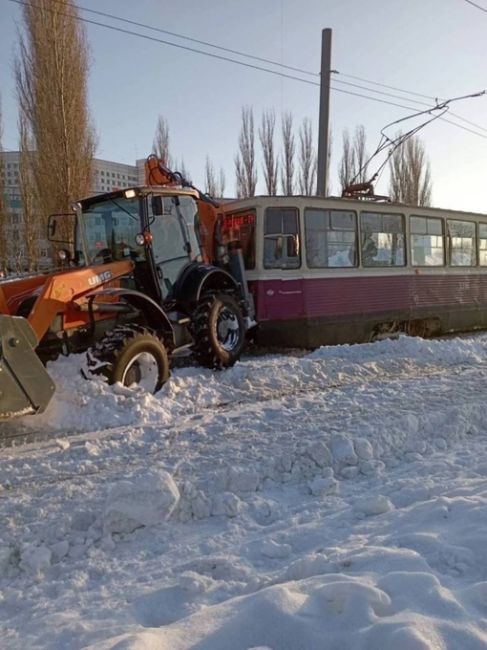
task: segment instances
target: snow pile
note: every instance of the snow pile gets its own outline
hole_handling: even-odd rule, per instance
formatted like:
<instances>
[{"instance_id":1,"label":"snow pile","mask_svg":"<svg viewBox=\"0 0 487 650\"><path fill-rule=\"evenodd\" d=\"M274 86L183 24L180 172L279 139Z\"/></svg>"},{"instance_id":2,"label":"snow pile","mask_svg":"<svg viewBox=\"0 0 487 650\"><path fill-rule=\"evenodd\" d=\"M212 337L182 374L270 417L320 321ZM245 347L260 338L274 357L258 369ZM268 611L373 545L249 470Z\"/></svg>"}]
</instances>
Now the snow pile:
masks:
<instances>
[{"instance_id":1,"label":"snow pile","mask_svg":"<svg viewBox=\"0 0 487 650\"><path fill-rule=\"evenodd\" d=\"M114 484L109 493L103 513L103 529L105 534L118 533L130 533L142 526L156 525L168 519L180 499L179 491L170 474L162 471L156 474L149 474L134 481L121 481Z\"/></svg>"},{"instance_id":2,"label":"snow pile","mask_svg":"<svg viewBox=\"0 0 487 650\"><path fill-rule=\"evenodd\" d=\"M487 337L460 340L426 341L405 338L371 345L324 348L306 356L270 356L246 360L223 374L192 368L178 370L157 396L84 380L73 372L72 359L61 359L50 367L59 388L50 412L21 424L53 436L28 446L0 451L0 622L3 648L169 649L316 650L321 648L423 650L435 648L474 650L487 647L487 472L486 445Z\"/></svg>"}]
</instances>

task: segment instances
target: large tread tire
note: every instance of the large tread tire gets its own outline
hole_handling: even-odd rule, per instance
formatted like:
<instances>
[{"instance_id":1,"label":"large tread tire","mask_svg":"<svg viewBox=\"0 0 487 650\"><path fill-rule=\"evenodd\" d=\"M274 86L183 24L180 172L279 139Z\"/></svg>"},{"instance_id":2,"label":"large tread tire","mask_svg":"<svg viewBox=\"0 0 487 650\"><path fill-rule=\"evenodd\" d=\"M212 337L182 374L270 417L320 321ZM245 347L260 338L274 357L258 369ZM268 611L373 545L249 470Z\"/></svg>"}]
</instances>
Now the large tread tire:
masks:
<instances>
[{"instance_id":1,"label":"large tread tire","mask_svg":"<svg viewBox=\"0 0 487 650\"><path fill-rule=\"evenodd\" d=\"M212 369L221 369L232 366L240 357L245 341L245 328L242 313L236 301L232 296L225 294L207 294L201 298L192 316L192 332L194 340L193 351L194 357L200 365Z\"/></svg>"},{"instance_id":2,"label":"large tread tire","mask_svg":"<svg viewBox=\"0 0 487 650\"><path fill-rule=\"evenodd\" d=\"M107 333L103 339L86 352L86 370L85 375L104 376L110 385L119 382L128 387L134 383L144 385L142 360L146 363L150 375L147 381L151 386L149 390L155 394L168 380L170 375L170 368L167 351L162 341L150 330L141 326L133 325L122 325L115 327Z\"/></svg>"}]
</instances>

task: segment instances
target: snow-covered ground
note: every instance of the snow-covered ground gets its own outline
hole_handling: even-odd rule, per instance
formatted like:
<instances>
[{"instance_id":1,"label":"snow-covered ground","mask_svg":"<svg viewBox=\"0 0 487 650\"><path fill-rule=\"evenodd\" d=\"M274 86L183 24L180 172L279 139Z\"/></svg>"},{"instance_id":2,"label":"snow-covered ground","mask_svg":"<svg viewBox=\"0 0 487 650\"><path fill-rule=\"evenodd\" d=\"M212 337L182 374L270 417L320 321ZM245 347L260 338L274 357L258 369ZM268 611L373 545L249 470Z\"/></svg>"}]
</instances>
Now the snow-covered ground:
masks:
<instances>
[{"instance_id":1,"label":"snow-covered ground","mask_svg":"<svg viewBox=\"0 0 487 650\"><path fill-rule=\"evenodd\" d=\"M487 335L474 338L430 341L406 338L367 345L324 348L305 356L268 356L244 360L223 374L192 368L178 370L157 397L81 379L76 370L77 358L61 359L49 367L59 390L46 415L17 421L14 427L40 432L36 443L0 450L0 646L2 650L36 648L116 650L263 650L475 650L487 647Z\"/></svg>"}]
</instances>

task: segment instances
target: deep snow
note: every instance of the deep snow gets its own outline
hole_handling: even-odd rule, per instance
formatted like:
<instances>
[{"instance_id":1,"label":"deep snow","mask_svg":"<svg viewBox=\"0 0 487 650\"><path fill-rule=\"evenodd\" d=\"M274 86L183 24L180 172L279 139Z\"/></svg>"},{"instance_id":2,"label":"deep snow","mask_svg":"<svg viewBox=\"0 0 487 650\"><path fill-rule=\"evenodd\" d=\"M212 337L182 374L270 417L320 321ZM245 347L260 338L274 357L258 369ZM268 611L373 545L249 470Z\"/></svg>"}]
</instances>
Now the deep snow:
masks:
<instances>
[{"instance_id":1,"label":"deep snow","mask_svg":"<svg viewBox=\"0 0 487 650\"><path fill-rule=\"evenodd\" d=\"M3 426L39 432L38 442L0 450L0 645L2 649L81 648L129 650L247 650L251 648L278 650L487 649L487 334L472 338L430 341L408 338L366 345L323 348L305 356L273 355L248 359L222 374L194 368L178 370L158 395L83 380L77 373L80 358L61 359L48 367L59 389L47 413Z\"/></svg>"}]
</instances>

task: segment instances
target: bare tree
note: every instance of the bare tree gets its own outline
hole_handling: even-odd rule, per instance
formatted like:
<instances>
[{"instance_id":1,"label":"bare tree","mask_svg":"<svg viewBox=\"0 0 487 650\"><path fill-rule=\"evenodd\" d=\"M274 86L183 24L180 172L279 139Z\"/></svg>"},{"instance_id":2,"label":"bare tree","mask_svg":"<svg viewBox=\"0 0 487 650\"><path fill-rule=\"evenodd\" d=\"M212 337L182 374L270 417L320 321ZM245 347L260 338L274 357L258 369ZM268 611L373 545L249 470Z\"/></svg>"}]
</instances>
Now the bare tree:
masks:
<instances>
[{"instance_id":1,"label":"bare tree","mask_svg":"<svg viewBox=\"0 0 487 650\"><path fill-rule=\"evenodd\" d=\"M326 166L327 166L327 181L325 191L326 195L329 196L331 195L331 189L330 174L331 162L333 146L333 135L330 129L328 137L328 146Z\"/></svg>"},{"instance_id":2,"label":"bare tree","mask_svg":"<svg viewBox=\"0 0 487 650\"><path fill-rule=\"evenodd\" d=\"M186 167L185 165L184 158L181 158L181 159L180 163L176 165L177 169L177 170L188 183L191 183L191 176L189 171Z\"/></svg>"},{"instance_id":3,"label":"bare tree","mask_svg":"<svg viewBox=\"0 0 487 650\"><path fill-rule=\"evenodd\" d=\"M7 271L7 255L8 251L7 242L7 230L8 214L5 194L4 169L5 169L1 155L2 151L3 122L2 117L1 100L0 103L0 270L4 275Z\"/></svg>"},{"instance_id":4,"label":"bare tree","mask_svg":"<svg viewBox=\"0 0 487 650\"><path fill-rule=\"evenodd\" d=\"M155 135L153 142L153 151L166 167L170 167L172 163L169 148L169 126L167 120L160 115L158 119Z\"/></svg>"},{"instance_id":5,"label":"bare tree","mask_svg":"<svg viewBox=\"0 0 487 650\"><path fill-rule=\"evenodd\" d=\"M397 148L389 161L390 180L389 193L392 200L418 206L427 206L431 205L432 191L431 171L422 140L417 136L411 136L401 146Z\"/></svg>"},{"instance_id":6,"label":"bare tree","mask_svg":"<svg viewBox=\"0 0 487 650\"><path fill-rule=\"evenodd\" d=\"M295 154L295 139L293 133L293 114L289 112L282 115L281 127L283 151L282 156L281 179L282 193L289 196L294 194L294 182L295 166L294 162Z\"/></svg>"},{"instance_id":7,"label":"bare tree","mask_svg":"<svg viewBox=\"0 0 487 650\"><path fill-rule=\"evenodd\" d=\"M37 270L39 261L39 240L40 236L39 219L35 212L34 189L32 170L35 164L35 153L32 149L32 144L29 140L27 121L25 116L21 111L19 115L20 152L19 169L19 177L20 195L22 207L22 223L19 230L22 240L21 247L26 258L24 265L30 271Z\"/></svg>"},{"instance_id":8,"label":"bare tree","mask_svg":"<svg viewBox=\"0 0 487 650\"><path fill-rule=\"evenodd\" d=\"M36 209L44 226L49 214L55 212L67 212L72 201L89 193L92 181L92 162L96 144L96 138L90 120L87 104L87 73L89 61L88 48L84 27L77 19L78 11L72 0L61 0L55 4L48 0L26 0L22 8L23 30L19 35L19 50L15 63L15 78L20 111L23 116L28 139L36 153L30 159L35 190Z\"/></svg>"},{"instance_id":9,"label":"bare tree","mask_svg":"<svg viewBox=\"0 0 487 650\"><path fill-rule=\"evenodd\" d=\"M275 124L276 118L273 110L268 110L263 113L262 118L261 127L259 130L259 137L262 149L264 163L263 168L267 194L270 195L277 195L278 161L275 151L274 140Z\"/></svg>"},{"instance_id":10,"label":"bare tree","mask_svg":"<svg viewBox=\"0 0 487 650\"><path fill-rule=\"evenodd\" d=\"M342 135L342 156L338 171L338 176L342 191L343 190L350 185L354 174L355 164L355 155L352 144L351 144L349 131L345 129Z\"/></svg>"},{"instance_id":11,"label":"bare tree","mask_svg":"<svg viewBox=\"0 0 487 650\"><path fill-rule=\"evenodd\" d=\"M214 167L208 156L207 155L205 165L205 192L213 197L217 197L217 184Z\"/></svg>"},{"instance_id":12,"label":"bare tree","mask_svg":"<svg viewBox=\"0 0 487 650\"><path fill-rule=\"evenodd\" d=\"M355 156L356 169L354 170L355 182L360 183L365 183L368 179L367 174L368 168L367 161L369 156L366 147L366 133L364 125L358 125L355 130L353 145Z\"/></svg>"},{"instance_id":13,"label":"bare tree","mask_svg":"<svg viewBox=\"0 0 487 650\"><path fill-rule=\"evenodd\" d=\"M213 197L223 197L225 186L225 175L223 170L221 167L217 179L214 166L209 157L207 155L205 166L205 192Z\"/></svg>"},{"instance_id":14,"label":"bare tree","mask_svg":"<svg viewBox=\"0 0 487 650\"><path fill-rule=\"evenodd\" d=\"M226 184L226 178L225 173L223 168L220 168L219 177L218 190L216 196L220 197L224 197Z\"/></svg>"},{"instance_id":15,"label":"bare tree","mask_svg":"<svg viewBox=\"0 0 487 650\"><path fill-rule=\"evenodd\" d=\"M235 170L235 176L236 194L237 198L246 198L245 174L244 176L243 164L238 154L234 158Z\"/></svg>"},{"instance_id":16,"label":"bare tree","mask_svg":"<svg viewBox=\"0 0 487 650\"><path fill-rule=\"evenodd\" d=\"M342 156L338 172L339 179L342 190L352 183L361 183L367 181L367 163L368 155L366 147L366 133L363 125L358 125L355 130L353 139L352 141L348 130L344 130L343 135Z\"/></svg>"},{"instance_id":17,"label":"bare tree","mask_svg":"<svg viewBox=\"0 0 487 650\"><path fill-rule=\"evenodd\" d=\"M310 118L304 118L299 133L299 175L298 180L300 193L306 195L312 195L315 182L317 159L315 150L313 146L312 124Z\"/></svg>"},{"instance_id":18,"label":"bare tree","mask_svg":"<svg viewBox=\"0 0 487 650\"><path fill-rule=\"evenodd\" d=\"M235 158L236 184L237 195L239 198L254 196L257 183L257 173L255 160L254 127L254 122L253 111L251 107L242 107L242 121L239 139L239 150Z\"/></svg>"}]
</instances>

